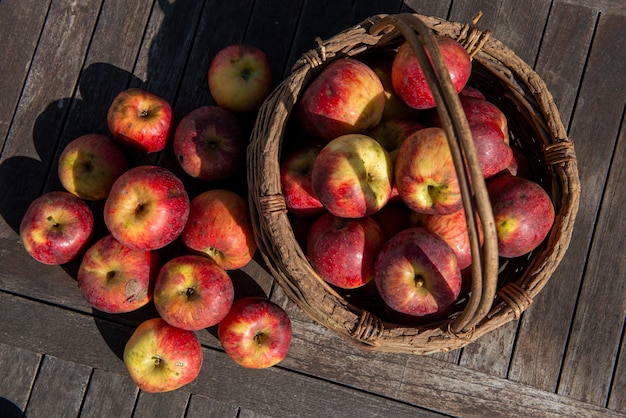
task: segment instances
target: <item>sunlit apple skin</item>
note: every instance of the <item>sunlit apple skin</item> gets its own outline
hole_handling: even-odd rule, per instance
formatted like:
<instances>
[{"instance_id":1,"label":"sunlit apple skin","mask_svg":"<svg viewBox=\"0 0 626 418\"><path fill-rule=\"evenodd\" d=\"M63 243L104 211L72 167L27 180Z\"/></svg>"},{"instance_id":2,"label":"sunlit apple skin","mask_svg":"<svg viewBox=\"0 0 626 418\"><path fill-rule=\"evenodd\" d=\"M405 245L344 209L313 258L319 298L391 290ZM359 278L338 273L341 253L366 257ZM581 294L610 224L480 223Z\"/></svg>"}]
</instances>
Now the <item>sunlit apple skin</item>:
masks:
<instances>
[{"instance_id":1,"label":"sunlit apple skin","mask_svg":"<svg viewBox=\"0 0 626 418\"><path fill-rule=\"evenodd\" d=\"M86 203L74 195L63 191L53 191L36 198L29 206L20 223L20 238L26 250L35 260L48 265L58 265L67 263L77 257L88 245L93 232L94 222L93 213Z\"/></svg>"},{"instance_id":2,"label":"sunlit apple skin","mask_svg":"<svg viewBox=\"0 0 626 418\"><path fill-rule=\"evenodd\" d=\"M83 296L90 305L101 311L109 313L124 313L133 311L145 305L152 299L154 280L159 270L160 260L156 251L133 250L123 245L111 235L107 235L99 240L88 249L84 255L77 276L78 285Z\"/></svg>"},{"instance_id":3,"label":"sunlit apple skin","mask_svg":"<svg viewBox=\"0 0 626 418\"><path fill-rule=\"evenodd\" d=\"M547 236L554 222L555 212L551 199L545 190L538 184L533 181L505 173L490 180L487 184L487 188L492 206L498 239L498 247L499 255L506 258L518 257L526 254L540 245Z\"/></svg>"},{"instance_id":4,"label":"sunlit apple skin","mask_svg":"<svg viewBox=\"0 0 626 418\"><path fill-rule=\"evenodd\" d=\"M472 261L472 256L465 213L464 209L462 208L454 212L446 215L413 213L409 222L412 227L420 226L440 236L452 249L456 255L459 269L463 270L471 265ZM476 214L478 228L479 242L482 246L483 238L482 230L480 227L480 220Z\"/></svg>"},{"instance_id":5,"label":"sunlit apple skin","mask_svg":"<svg viewBox=\"0 0 626 418\"><path fill-rule=\"evenodd\" d=\"M147 165L132 168L120 176L113 185L104 207L104 220L108 229L115 238L123 244L133 249L144 250L159 249L173 242L181 233L186 223L190 208L190 201L182 181L170 171L162 167Z\"/></svg>"},{"instance_id":6,"label":"sunlit apple skin","mask_svg":"<svg viewBox=\"0 0 626 418\"><path fill-rule=\"evenodd\" d=\"M86 134L71 141L62 151L58 160L58 176L63 187L69 192L84 200L102 200L107 197L114 181L129 168L129 164L125 154L119 146L106 136L98 134Z\"/></svg>"},{"instance_id":7,"label":"sunlit apple skin","mask_svg":"<svg viewBox=\"0 0 626 418\"><path fill-rule=\"evenodd\" d=\"M406 229L396 235L385 244L378 255L375 266L375 283L382 298L391 309L401 313L416 316L421 316L440 313L450 306L458 297L461 287L461 274L454 251L439 236L420 227Z\"/></svg>"},{"instance_id":8,"label":"sunlit apple skin","mask_svg":"<svg viewBox=\"0 0 626 418\"><path fill-rule=\"evenodd\" d=\"M201 193L192 200L188 222L181 235L182 242L192 252L209 256L219 265L226 270L232 270L240 268L249 263L256 251L256 244L248 206L243 197L231 191L222 189L214 189Z\"/></svg>"},{"instance_id":9,"label":"sunlit apple skin","mask_svg":"<svg viewBox=\"0 0 626 418\"><path fill-rule=\"evenodd\" d=\"M315 194L326 209L336 216L348 218L356 218L370 215L381 209L388 201L392 192L393 167L390 157L383 147L371 137L361 134L349 134L337 138L329 142L320 152L313 165L312 176L312 186Z\"/></svg>"},{"instance_id":10,"label":"sunlit apple skin","mask_svg":"<svg viewBox=\"0 0 626 418\"><path fill-rule=\"evenodd\" d=\"M218 337L227 355L236 363L246 368L257 369L267 368L275 365L282 361L287 354L290 346L292 334L291 322L287 313L278 305L263 297L245 297L235 301L228 315L218 324Z\"/></svg>"},{"instance_id":11,"label":"sunlit apple skin","mask_svg":"<svg viewBox=\"0 0 626 418\"><path fill-rule=\"evenodd\" d=\"M416 109L428 109L436 106L431 90L426 80L424 73L414 52L409 43L405 41L400 47L395 56L392 66L392 83L395 91L402 100L409 106ZM459 42L446 36L435 36L445 64L456 92L459 93L465 86L471 74L471 61L469 55Z\"/></svg>"},{"instance_id":12,"label":"sunlit apple skin","mask_svg":"<svg viewBox=\"0 0 626 418\"><path fill-rule=\"evenodd\" d=\"M151 393L166 392L178 389L190 383L196 379L202 367L203 359L202 348L194 332L181 329L170 325L161 318L153 318L145 321L137 327L126 344L123 354L123 361L133 381L142 391Z\"/></svg>"},{"instance_id":13,"label":"sunlit apple skin","mask_svg":"<svg viewBox=\"0 0 626 418\"><path fill-rule=\"evenodd\" d=\"M166 100L154 94L139 88L130 88L119 93L114 99L107 112L107 121L109 129L113 136L124 145L146 153L158 152L164 149L173 133L174 121L172 108Z\"/></svg>"},{"instance_id":14,"label":"sunlit apple skin","mask_svg":"<svg viewBox=\"0 0 626 418\"><path fill-rule=\"evenodd\" d=\"M340 136L353 133L363 133L378 124L381 120L385 105L384 89L380 80L373 70L363 63L352 58L338 59L327 66L311 83L305 90L296 107L296 116L299 126L307 133L325 143Z\"/></svg>"},{"instance_id":15,"label":"sunlit apple skin","mask_svg":"<svg viewBox=\"0 0 626 418\"><path fill-rule=\"evenodd\" d=\"M228 314L234 299L234 286L226 271L209 258L197 255L182 255L174 258L163 265L156 279L154 291L154 304L161 317L169 324L185 330L196 331L216 325Z\"/></svg>"},{"instance_id":16,"label":"sunlit apple skin","mask_svg":"<svg viewBox=\"0 0 626 418\"><path fill-rule=\"evenodd\" d=\"M249 112L257 110L270 93L272 85L272 74L268 59L264 52L255 46L242 44L234 44L224 48L217 53L211 62L208 73L208 84L212 97L219 106L234 112Z\"/></svg>"},{"instance_id":17,"label":"sunlit apple skin","mask_svg":"<svg viewBox=\"0 0 626 418\"><path fill-rule=\"evenodd\" d=\"M318 218L309 230L307 242L307 255L312 267L327 282L343 289L353 289L358 288L370 282L374 277L374 262L385 240L380 226L370 217L366 217L353 219L337 217L327 212Z\"/></svg>"},{"instance_id":18,"label":"sunlit apple skin","mask_svg":"<svg viewBox=\"0 0 626 418\"><path fill-rule=\"evenodd\" d=\"M319 214L325 211L324 207L315 194L312 187L312 174L313 164L321 149L314 146L303 146L292 151L280 164L280 176L282 192L285 198L285 202L288 210L295 215L302 216L310 216Z\"/></svg>"},{"instance_id":19,"label":"sunlit apple skin","mask_svg":"<svg viewBox=\"0 0 626 418\"><path fill-rule=\"evenodd\" d=\"M397 156L394 169L395 185L402 200L413 211L424 213L449 214L459 210L462 206L462 198L454 165L445 132L441 128L433 127L416 131L407 138L401 146Z\"/></svg>"},{"instance_id":20,"label":"sunlit apple skin","mask_svg":"<svg viewBox=\"0 0 626 418\"><path fill-rule=\"evenodd\" d=\"M192 111L183 117L178 124L174 135L173 146L175 156L184 171L192 177L204 181L218 181L232 177L243 165L245 159L246 139L242 126L236 116L227 110L216 106L203 106Z\"/></svg>"}]
</instances>

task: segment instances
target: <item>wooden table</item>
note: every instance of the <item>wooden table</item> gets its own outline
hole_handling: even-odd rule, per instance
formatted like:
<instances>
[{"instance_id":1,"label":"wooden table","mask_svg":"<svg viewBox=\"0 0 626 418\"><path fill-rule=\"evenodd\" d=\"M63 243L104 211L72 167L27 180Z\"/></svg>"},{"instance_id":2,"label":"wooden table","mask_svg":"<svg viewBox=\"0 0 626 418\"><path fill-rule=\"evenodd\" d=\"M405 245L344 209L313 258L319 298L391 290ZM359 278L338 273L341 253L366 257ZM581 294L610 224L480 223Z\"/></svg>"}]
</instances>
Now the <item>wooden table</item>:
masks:
<instances>
[{"instance_id":1,"label":"wooden table","mask_svg":"<svg viewBox=\"0 0 626 418\"><path fill-rule=\"evenodd\" d=\"M624 416L626 412L626 255L626 219L622 203L626 200L626 141L624 123L626 88L626 4L620 0L405 0L257 0L5 0L0 3L0 191L0 416L56 417L61 416L343 416ZM523 316L461 350L426 357L366 352L347 344L304 316L286 299L257 259L232 276L243 292L263 293L282 303L291 313L295 334L288 357L275 368L252 371L236 366L222 351L213 329L199 333L206 359L198 380L182 389L164 394L142 393L133 385L120 358L125 342L140 320L155 315L151 308L120 316L96 312L83 300L75 281L77 263L56 267L42 265L27 256L18 237L19 223L29 203L43 192L59 189L55 161L65 144L80 135L93 132L107 133L105 112L116 93L130 86L143 87L170 100L178 116L212 102L207 86L207 68L216 51L229 44L243 42L258 46L269 55L276 85L302 53L315 46L315 36L325 39L373 14L413 12L467 22L482 10L481 24L535 68L549 86L576 148L582 187L582 199L570 248L553 277Z\"/></svg>"}]
</instances>

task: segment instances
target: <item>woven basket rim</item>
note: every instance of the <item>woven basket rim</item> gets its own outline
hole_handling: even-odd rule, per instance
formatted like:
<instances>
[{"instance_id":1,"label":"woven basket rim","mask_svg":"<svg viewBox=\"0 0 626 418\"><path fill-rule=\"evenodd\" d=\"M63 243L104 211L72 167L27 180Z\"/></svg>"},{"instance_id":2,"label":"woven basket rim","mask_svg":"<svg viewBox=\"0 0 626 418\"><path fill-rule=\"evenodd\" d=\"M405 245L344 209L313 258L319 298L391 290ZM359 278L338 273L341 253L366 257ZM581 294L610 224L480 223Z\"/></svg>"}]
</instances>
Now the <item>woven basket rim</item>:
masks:
<instances>
[{"instance_id":1,"label":"woven basket rim","mask_svg":"<svg viewBox=\"0 0 626 418\"><path fill-rule=\"evenodd\" d=\"M510 97L529 106L520 110L530 118L538 118L537 127L542 143L543 161L554 177L552 198L556 200L557 218L544 245L530 257L520 277L500 287L488 313L481 321L466 332L454 332L450 327L450 319L413 326L385 322L365 309L354 306L320 278L306 260L306 256L297 243L290 225L279 179L279 158L286 127L294 106L307 83L326 65L337 59L358 55L372 49L386 47L400 41L397 30L384 31L377 35L369 33L373 25L390 15L376 15L324 41L317 39L318 47L306 53L295 63L292 73L272 92L259 111L248 149L248 180L251 215L260 252L268 268L285 293L310 317L349 342L368 349L392 352L426 354L460 348L489 332L520 316L545 285L562 258L569 244L580 198L580 185L574 148L566 133L553 98L541 78L509 48L492 36L488 37L473 55L474 62L510 88ZM482 32L469 25L414 13L410 15L427 25L434 33L451 37L467 43L478 43Z\"/></svg>"}]
</instances>

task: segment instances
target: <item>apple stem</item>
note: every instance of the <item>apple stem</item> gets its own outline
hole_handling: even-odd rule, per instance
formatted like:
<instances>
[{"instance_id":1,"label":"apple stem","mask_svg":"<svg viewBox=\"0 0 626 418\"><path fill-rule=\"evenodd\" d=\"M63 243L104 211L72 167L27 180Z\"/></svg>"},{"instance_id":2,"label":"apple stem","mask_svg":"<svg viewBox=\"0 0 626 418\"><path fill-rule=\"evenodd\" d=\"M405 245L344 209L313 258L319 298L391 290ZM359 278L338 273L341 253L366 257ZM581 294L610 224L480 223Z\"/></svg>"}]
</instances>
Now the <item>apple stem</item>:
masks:
<instances>
[{"instance_id":1,"label":"apple stem","mask_svg":"<svg viewBox=\"0 0 626 418\"><path fill-rule=\"evenodd\" d=\"M52 216L48 216L46 220L52 224L52 227L56 228L60 226L55 220Z\"/></svg>"},{"instance_id":2,"label":"apple stem","mask_svg":"<svg viewBox=\"0 0 626 418\"><path fill-rule=\"evenodd\" d=\"M191 287L190 287L188 288L187 288L186 292L186 296L189 297L191 296L195 293L195 289Z\"/></svg>"},{"instance_id":3,"label":"apple stem","mask_svg":"<svg viewBox=\"0 0 626 418\"><path fill-rule=\"evenodd\" d=\"M149 111L147 110L141 110L139 116L142 117L147 117L149 115Z\"/></svg>"},{"instance_id":4,"label":"apple stem","mask_svg":"<svg viewBox=\"0 0 626 418\"><path fill-rule=\"evenodd\" d=\"M162 359L158 356L153 356L152 358L154 361L155 366L159 366L162 361Z\"/></svg>"},{"instance_id":5,"label":"apple stem","mask_svg":"<svg viewBox=\"0 0 626 418\"><path fill-rule=\"evenodd\" d=\"M415 282L415 286L418 288L424 287L425 281L422 275L417 275L414 280Z\"/></svg>"},{"instance_id":6,"label":"apple stem","mask_svg":"<svg viewBox=\"0 0 626 418\"><path fill-rule=\"evenodd\" d=\"M262 333L256 333L254 337L254 341L256 342L259 347L261 347L265 339L265 335Z\"/></svg>"}]
</instances>

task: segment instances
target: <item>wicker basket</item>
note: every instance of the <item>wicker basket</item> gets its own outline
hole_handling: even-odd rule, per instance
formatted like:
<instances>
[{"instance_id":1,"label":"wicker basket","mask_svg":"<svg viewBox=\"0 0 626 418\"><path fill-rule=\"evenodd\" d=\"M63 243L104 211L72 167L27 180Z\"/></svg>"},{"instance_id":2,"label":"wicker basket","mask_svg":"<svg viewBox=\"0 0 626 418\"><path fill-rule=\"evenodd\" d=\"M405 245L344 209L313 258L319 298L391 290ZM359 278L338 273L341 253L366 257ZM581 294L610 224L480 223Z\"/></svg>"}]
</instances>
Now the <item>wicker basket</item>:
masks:
<instances>
[{"instance_id":1,"label":"wicker basket","mask_svg":"<svg viewBox=\"0 0 626 418\"><path fill-rule=\"evenodd\" d=\"M248 150L248 181L251 212L259 247L268 268L287 295L311 318L348 341L364 348L389 352L427 354L460 348L499 326L519 317L546 283L562 258L569 244L580 195L576 158L572 143L568 139L552 97L540 77L507 47L492 37L470 25L414 14L375 16L325 41L318 40L319 47L306 53L295 65L291 74L272 93L259 112ZM456 38L466 49L474 61L470 85L478 88L506 114L511 140L531 161L535 178L551 196L556 212L555 222L545 242L526 257L509 260L499 260L493 217L464 114L446 71L431 71L429 83L437 101L437 110L447 132L463 191L465 207L473 206L481 219L485 242L481 249L473 252L471 289L461 296L452 313L445 317L423 323L407 325L389 319L341 293L322 280L310 265L294 234L281 190L279 166L283 144L292 109L307 85L332 60L373 51L397 48L406 38L424 64L428 62L423 48L427 48L433 58L434 66L442 65L432 38L434 33ZM467 211L472 226L473 211ZM434 74L447 74L439 80ZM424 41L424 47L418 40L418 34ZM475 228L469 237L477 236Z\"/></svg>"}]
</instances>

